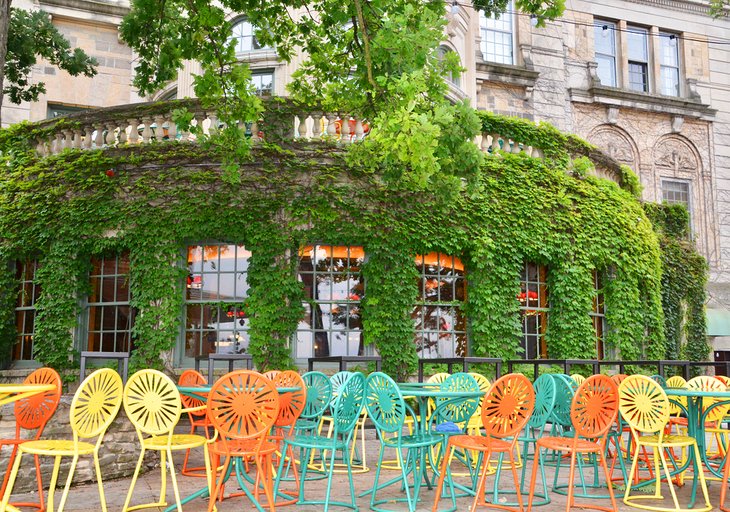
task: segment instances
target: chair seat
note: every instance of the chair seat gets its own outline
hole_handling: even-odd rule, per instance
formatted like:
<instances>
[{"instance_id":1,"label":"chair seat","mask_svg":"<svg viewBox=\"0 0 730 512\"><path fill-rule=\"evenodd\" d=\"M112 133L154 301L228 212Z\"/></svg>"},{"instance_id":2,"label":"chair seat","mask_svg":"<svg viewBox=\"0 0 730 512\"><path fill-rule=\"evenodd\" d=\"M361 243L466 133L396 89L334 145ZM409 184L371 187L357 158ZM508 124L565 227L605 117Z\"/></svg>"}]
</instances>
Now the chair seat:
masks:
<instances>
[{"instance_id":1,"label":"chair seat","mask_svg":"<svg viewBox=\"0 0 730 512\"><path fill-rule=\"evenodd\" d=\"M578 453L588 453L595 452L601 449L601 446L595 442L584 439L579 439L549 436L538 439L537 445L548 449L564 451L574 451Z\"/></svg>"},{"instance_id":2,"label":"chair seat","mask_svg":"<svg viewBox=\"0 0 730 512\"><path fill-rule=\"evenodd\" d=\"M690 446L696 444L696 440L692 436L676 435L664 435L662 438L661 446L675 447L686 446ZM646 435L639 437L639 445L646 446L656 447L660 446L658 435Z\"/></svg>"},{"instance_id":3,"label":"chair seat","mask_svg":"<svg viewBox=\"0 0 730 512\"><path fill-rule=\"evenodd\" d=\"M170 440L170 448L174 450L178 450L198 447L203 445L208 441L203 435L187 434L174 434ZM144 447L147 449L157 450L166 449L168 445L168 435L160 435L144 439Z\"/></svg>"},{"instance_id":4,"label":"chair seat","mask_svg":"<svg viewBox=\"0 0 730 512\"><path fill-rule=\"evenodd\" d=\"M319 425L319 420L298 419L295 424L295 429L304 430L315 430Z\"/></svg>"},{"instance_id":5,"label":"chair seat","mask_svg":"<svg viewBox=\"0 0 730 512\"><path fill-rule=\"evenodd\" d=\"M226 455L229 453L233 456L243 456L264 455L276 452L278 448L276 443L268 442L264 442L261 446L260 450L257 449L260 441L257 439L235 439L227 441L227 449L223 441L217 441L209 448L210 452L220 455Z\"/></svg>"},{"instance_id":6,"label":"chair seat","mask_svg":"<svg viewBox=\"0 0 730 512\"><path fill-rule=\"evenodd\" d=\"M347 444L341 440L319 435L296 435L285 439L291 445L304 448L333 450L332 449L338 450L347 448Z\"/></svg>"},{"instance_id":7,"label":"chair seat","mask_svg":"<svg viewBox=\"0 0 730 512\"><path fill-rule=\"evenodd\" d=\"M75 454L84 455L94 453L95 445L85 442L80 441L76 444L71 440L37 440L35 441L28 441L20 445L21 451L31 454L54 456L71 456Z\"/></svg>"},{"instance_id":8,"label":"chair seat","mask_svg":"<svg viewBox=\"0 0 730 512\"><path fill-rule=\"evenodd\" d=\"M435 445L441 443L443 439L443 435L425 434L420 434L416 433L414 434L391 438L386 438L382 439L383 444L389 447L415 448L419 447Z\"/></svg>"},{"instance_id":9,"label":"chair seat","mask_svg":"<svg viewBox=\"0 0 730 512\"><path fill-rule=\"evenodd\" d=\"M457 435L450 438L449 442L454 446L469 450L485 451L490 450L494 452L509 452L513 444L511 441L483 436Z\"/></svg>"}]
</instances>

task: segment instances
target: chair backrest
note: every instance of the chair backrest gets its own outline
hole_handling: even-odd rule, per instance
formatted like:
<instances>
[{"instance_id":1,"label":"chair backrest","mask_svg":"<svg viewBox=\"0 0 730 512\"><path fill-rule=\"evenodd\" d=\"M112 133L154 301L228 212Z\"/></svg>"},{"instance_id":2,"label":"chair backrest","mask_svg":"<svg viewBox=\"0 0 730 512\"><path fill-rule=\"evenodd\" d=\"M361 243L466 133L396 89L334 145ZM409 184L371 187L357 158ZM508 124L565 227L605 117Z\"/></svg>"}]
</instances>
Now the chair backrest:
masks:
<instances>
[{"instance_id":1,"label":"chair backrest","mask_svg":"<svg viewBox=\"0 0 730 512\"><path fill-rule=\"evenodd\" d=\"M598 438L606 435L617 417L619 406L617 386L608 375L593 375L586 379L584 383L579 386L575 394L571 407L571 416L576 435L586 438Z\"/></svg>"},{"instance_id":2,"label":"chair backrest","mask_svg":"<svg viewBox=\"0 0 730 512\"><path fill-rule=\"evenodd\" d=\"M275 427L284 428L288 427L292 428L304 410L307 402L307 389L304 381L297 371L290 370L278 372L273 379L274 385L278 388L299 388L295 391L283 392L279 392L279 412L275 423Z\"/></svg>"},{"instance_id":3,"label":"chair backrest","mask_svg":"<svg viewBox=\"0 0 730 512\"><path fill-rule=\"evenodd\" d=\"M265 377L273 381L275 378L280 372L279 370L270 370L262 374L265 376Z\"/></svg>"},{"instance_id":4,"label":"chair backrest","mask_svg":"<svg viewBox=\"0 0 730 512\"><path fill-rule=\"evenodd\" d=\"M50 384L56 386L52 390L41 393L16 401L14 405L14 412L16 420L16 429L37 430L35 438L38 438L46 424L56 411L62 394L62 382L58 373L50 368L38 368L25 378L24 384Z\"/></svg>"},{"instance_id":5,"label":"chair backrest","mask_svg":"<svg viewBox=\"0 0 730 512\"><path fill-rule=\"evenodd\" d=\"M359 372L353 372L349 376L339 388L332 410L332 415L334 427L334 437L341 436L347 437L351 435L355 425L359 418L364 406L365 399L365 378L363 374Z\"/></svg>"},{"instance_id":6,"label":"chair backrest","mask_svg":"<svg viewBox=\"0 0 730 512\"><path fill-rule=\"evenodd\" d=\"M629 375L625 374L616 374L612 376L611 375L612 380L616 383L617 386Z\"/></svg>"},{"instance_id":7,"label":"chair backrest","mask_svg":"<svg viewBox=\"0 0 730 512\"><path fill-rule=\"evenodd\" d=\"M677 388L677 389L685 387L687 382L682 376L677 375L670 377L666 380L667 388Z\"/></svg>"},{"instance_id":8,"label":"chair backrest","mask_svg":"<svg viewBox=\"0 0 730 512\"><path fill-rule=\"evenodd\" d=\"M729 387L730 385L730 377L723 375L716 375L715 378L721 381L727 387Z\"/></svg>"},{"instance_id":9,"label":"chair backrest","mask_svg":"<svg viewBox=\"0 0 730 512\"><path fill-rule=\"evenodd\" d=\"M532 384L524 375L512 373L502 376L492 385L482 401L482 422L486 435L500 438L516 436L526 425L535 407L535 394Z\"/></svg>"},{"instance_id":10,"label":"chair backrest","mask_svg":"<svg viewBox=\"0 0 730 512\"><path fill-rule=\"evenodd\" d=\"M673 416L678 416L685 412L687 407L687 397L674 397L670 402L670 414ZM666 389L681 389L686 387L687 381L682 376L677 375L669 377L666 381L667 384ZM682 405L684 409L678 405L675 401Z\"/></svg>"},{"instance_id":11,"label":"chair backrest","mask_svg":"<svg viewBox=\"0 0 730 512\"><path fill-rule=\"evenodd\" d=\"M543 374L538 377L533 384L533 388L535 393L535 405L534 410L528 422L529 426L534 429L542 429L549 419L555 405L556 393L556 386L554 378L551 374Z\"/></svg>"},{"instance_id":12,"label":"chair backrest","mask_svg":"<svg viewBox=\"0 0 730 512\"><path fill-rule=\"evenodd\" d=\"M653 379L642 375L632 375L623 380L619 387L619 404L621 416L633 431L644 433L657 433L661 436L670 416L670 404L667 396L661 385Z\"/></svg>"},{"instance_id":13,"label":"chair backrest","mask_svg":"<svg viewBox=\"0 0 730 512\"><path fill-rule=\"evenodd\" d=\"M686 388L697 391L711 391L722 392L727 391L727 387L719 380L712 376L698 376L687 381ZM720 421L725 417L730 405L722 405L713 408L707 415L705 420L712 422ZM702 402L703 408L702 412L718 401L706 397Z\"/></svg>"},{"instance_id":14,"label":"chair backrest","mask_svg":"<svg viewBox=\"0 0 730 512\"><path fill-rule=\"evenodd\" d=\"M330 379L331 388L332 396L330 404L332 406L337 398L339 389L350 376L351 376L352 372L348 371L339 371L331 376Z\"/></svg>"},{"instance_id":15,"label":"chair backrest","mask_svg":"<svg viewBox=\"0 0 730 512\"><path fill-rule=\"evenodd\" d=\"M182 402L180 394L173 380L160 371L152 369L145 369L136 372L129 378L124 388L123 399L124 409L129 419L138 432L152 436L171 435L180 418L182 409Z\"/></svg>"},{"instance_id":16,"label":"chair backrest","mask_svg":"<svg viewBox=\"0 0 730 512\"><path fill-rule=\"evenodd\" d=\"M178 386L203 386L207 385L207 379L198 371L192 369L188 369L183 371L178 380ZM187 395L182 395L181 398L183 407L187 409L196 408L207 404L204 401ZM189 411L188 413L191 419L194 418L201 418L205 416L207 410L203 409L198 411Z\"/></svg>"},{"instance_id":17,"label":"chair backrest","mask_svg":"<svg viewBox=\"0 0 730 512\"><path fill-rule=\"evenodd\" d=\"M332 389L329 378L322 372L311 371L306 373L302 376L307 388L307 398L305 407L300 417L306 419L318 419L323 415L332 398Z\"/></svg>"},{"instance_id":18,"label":"chair backrest","mask_svg":"<svg viewBox=\"0 0 730 512\"><path fill-rule=\"evenodd\" d=\"M662 375L658 374L655 374L650 377L653 380L663 388L665 389L667 388L667 384L666 380Z\"/></svg>"},{"instance_id":19,"label":"chair backrest","mask_svg":"<svg viewBox=\"0 0 730 512\"><path fill-rule=\"evenodd\" d=\"M477 409L482 398L481 396L475 396L462 399L439 397L435 399L434 421L441 422L451 422L459 424L467 421L473 416ZM479 385L475 379L467 373L460 372L452 374L439 384L440 391L453 393L472 392L476 392L480 391Z\"/></svg>"},{"instance_id":20,"label":"chair backrest","mask_svg":"<svg viewBox=\"0 0 730 512\"><path fill-rule=\"evenodd\" d=\"M380 432L392 433L401 431L406 417L406 405L398 386L392 378L381 372L376 372L369 375L366 380L365 401L368 416Z\"/></svg>"},{"instance_id":21,"label":"chair backrest","mask_svg":"<svg viewBox=\"0 0 730 512\"><path fill-rule=\"evenodd\" d=\"M70 408L70 424L76 438L87 438L98 437L100 442L102 436L114 419L122 405L123 389L122 379L117 371L107 368L103 368L93 372L81 383L74 396Z\"/></svg>"},{"instance_id":22,"label":"chair backrest","mask_svg":"<svg viewBox=\"0 0 730 512\"><path fill-rule=\"evenodd\" d=\"M570 378L578 385L582 384L586 379L583 375L575 373L575 374L570 375Z\"/></svg>"},{"instance_id":23,"label":"chair backrest","mask_svg":"<svg viewBox=\"0 0 730 512\"><path fill-rule=\"evenodd\" d=\"M571 407L574 396L574 382L569 376L562 374L552 374L555 383L556 391L554 407L550 417L550 421L564 427L568 427L572 426L571 413Z\"/></svg>"},{"instance_id":24,"label":"chair backrest","mask_svg":"<svg viewBox=\"0 0 730 512\"><path fill-rule=\"evenodd\" d=\"M257 372L249 370L239 370L226 374L215 382L208 396L207 413L211 422L221 435L224 441L228 439L259 439L262 443L277 418L279 410L279 396L273 382Z\"/></svg>"}]
</instances>

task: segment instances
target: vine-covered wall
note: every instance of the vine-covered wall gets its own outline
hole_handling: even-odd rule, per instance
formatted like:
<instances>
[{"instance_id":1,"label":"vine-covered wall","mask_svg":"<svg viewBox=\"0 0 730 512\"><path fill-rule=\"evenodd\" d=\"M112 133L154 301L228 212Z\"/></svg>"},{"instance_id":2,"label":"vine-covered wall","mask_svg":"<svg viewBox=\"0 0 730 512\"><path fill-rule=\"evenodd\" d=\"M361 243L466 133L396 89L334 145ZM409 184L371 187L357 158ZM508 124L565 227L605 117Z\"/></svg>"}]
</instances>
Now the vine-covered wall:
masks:
<instances>
[{"instance_id":1,"label":"vine-covered wall","mask_svg":"<svg viewBox=\"0 0 730 512\"><path fill-rule=\"evenodd\" d=\"M259 369L292 365L288 343L302 316L302 289L295 272L297 248L312 243L362 245L369 256L362 271L368 285L362 313L366 342L376 345L387 371L402 378L413 370L416 360L411 309L416 299L414 256L434 251L461 257L467 266L468 290L466 308L472 355L511 358L520 357L519 276L524 260L548 265L551 309L546 337L550 358L593 358L597 348L591 318L594 270L603 273L608 329L604 341L624 358L663 358L672 352L675 342L666 338L662 298L662 254L657 236L637 197L638 183L631 170L622 169L622 185L589 175L589 159L570 160L566 147L591 152L589 145L545 127L484 114L483 121L486 129L518 130L522 140L550 148L541 159L503 153L486 158L480 188L445 195L402 191L383 185L377 175L348 166L341 147L325 142L293 142L258 145L240 171L240 182L223 181L216 150L175 142L106 150L71 150L41 159L27 149L27 126L0 134L6 169L0 177L0 257L6 263L0 276L4 291L13 288L12 260L30 257L39 258L42 293L37 305L36 359L60 369L72 367L73 333L78 319L79 297L86 293L89 256L110 250L130 252L130 288L138 314L134 328L137 349L132 358L132 367L164 367L180 332L184 275L178 256L186 244L210 240L242 244L252 252L249 271L250 350ZM8 353L14 340L12 293L4 293L0 308L2 354Z\"/></svg>"}]
</instances>

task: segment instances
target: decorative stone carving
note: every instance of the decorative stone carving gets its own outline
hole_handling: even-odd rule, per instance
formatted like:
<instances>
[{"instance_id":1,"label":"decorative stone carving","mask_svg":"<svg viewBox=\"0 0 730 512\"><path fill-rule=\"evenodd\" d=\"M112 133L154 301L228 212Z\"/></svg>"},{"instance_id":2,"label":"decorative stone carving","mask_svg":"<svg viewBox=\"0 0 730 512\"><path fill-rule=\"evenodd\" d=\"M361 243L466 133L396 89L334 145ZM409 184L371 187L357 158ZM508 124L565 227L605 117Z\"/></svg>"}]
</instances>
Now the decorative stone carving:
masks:
<instances>
[{"instance_id":1,"label":"decorative stone carving","mask_svg":"<svg viewBox=\"0 0 730 512\"><path fill-rule=\"evenodd\" d=\"M657 168L662 170L669 171L674 175L679 175L688 173L694 175L701 167L700 162L695 149L690 143L682 138L674 136L661 138L654 148L654 163Z\"/></svg>"},{"instance_id":2,"label":"decorative stone carving","mask_svg":"<svg viewBox=\"0 0 730 512\"><path fill-rule=\"evenodd\" d=\"M618 121L619 109L620 108L611 106L606 108L606 116L607 118L606 122L613 125L617 124Z\"/></svg>"},{"instance_id":3,"label":"decorative stone carving","mask_svg":"<svg viewBox=\"0 0 730 512\"><path fill-rule=\"evenodd\" d=\"M639 164L638 151L632 138L625 132L617 127L609 125L602 125L593 130L588 137L588 141L597 146L620 163L627 165L633 169L638 169Z\"/></svg>"},{"instance_id":4,"label":"decorative stone carving","mask_svg":"<svg viewBox=\"0 0 730 512\"><path fill-rule=\"evenodd\" d=\"M676 115L671 117L671 128L673 133L679 133L681 130L684 124L684 117L682 116Z\"/></svg>"}]
</instances>

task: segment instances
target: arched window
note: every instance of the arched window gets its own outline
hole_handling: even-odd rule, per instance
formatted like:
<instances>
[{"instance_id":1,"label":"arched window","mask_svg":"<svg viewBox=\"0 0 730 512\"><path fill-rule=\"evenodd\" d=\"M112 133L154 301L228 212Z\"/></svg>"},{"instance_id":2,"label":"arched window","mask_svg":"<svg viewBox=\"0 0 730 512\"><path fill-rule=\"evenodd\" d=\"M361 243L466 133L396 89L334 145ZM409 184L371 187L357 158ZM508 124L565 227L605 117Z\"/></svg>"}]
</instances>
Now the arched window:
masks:
<instances>
[{"instance_id":1,"label":"arched window","mask_svg":"<svg viewBox=\"0 0 730 512\"><path fill-rule=\"evenodd\" d=\"M459 72L450 72L446 75L446 79L450 82L455 86L460 88L460 79L461 77ZM457 53L447 47L442 45L438 49L438 58L440 62L444 60L445 56L450 53L455 54Z\"/></svg>"},{"instance_id":2,"label":"arched window","mask_svg":"<svg viewBox=\"0 0 730 512\"><path fill-rule=\"evenodd\" d=\"M235 44L235 49L236 53L240 53L268 48L264 46L256 39L255 34L256 28L245 18L241 18L234 23L232 27L232 32L231 39Z\"/></svg>"}]
</instances>

